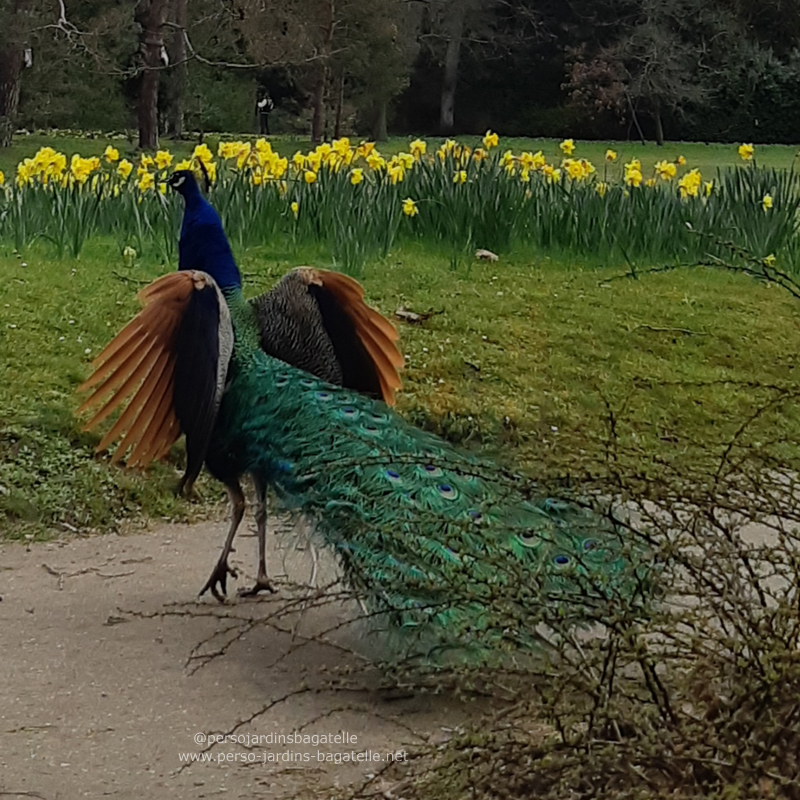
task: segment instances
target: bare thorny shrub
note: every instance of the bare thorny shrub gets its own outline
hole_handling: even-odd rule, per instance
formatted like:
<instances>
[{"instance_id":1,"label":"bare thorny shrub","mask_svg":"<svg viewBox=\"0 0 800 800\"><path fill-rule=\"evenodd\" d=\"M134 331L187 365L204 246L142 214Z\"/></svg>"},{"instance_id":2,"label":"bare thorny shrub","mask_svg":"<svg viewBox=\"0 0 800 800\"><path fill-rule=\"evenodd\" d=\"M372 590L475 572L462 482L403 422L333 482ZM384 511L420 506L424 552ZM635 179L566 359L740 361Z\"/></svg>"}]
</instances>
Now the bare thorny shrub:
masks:
<instances>
[{"instance_id":1,"label":"bare thorny shrub","mask_svg":"<svg viewBox=\"0 0 800 800\"><path fill-rule=\"evenodd\" d=\"M546 614L543 650L532 661L493 669L398 670L394 677L411 687L427 681L440 688L496 695L501 711L454 736L449 742L419 749L407 765L387 769L358 788L355 796L415 799L449 797L499 798L638 797L800 797L800 451L796 443L777 440L775 420L797 404L800 387L746 386L763 400L727 441L678 439L679 465L663 462L642 474L643 456L624 434L624 423L609 405L605 476L593 486L594 507L614 520L656 560L648 567L661 594L644 608L634 599L611 595L592 627L576 631L567 619L561 626L557 614ZM746 258L743 271L774 281L769 272Z\"/></svg>"}]
</instances>

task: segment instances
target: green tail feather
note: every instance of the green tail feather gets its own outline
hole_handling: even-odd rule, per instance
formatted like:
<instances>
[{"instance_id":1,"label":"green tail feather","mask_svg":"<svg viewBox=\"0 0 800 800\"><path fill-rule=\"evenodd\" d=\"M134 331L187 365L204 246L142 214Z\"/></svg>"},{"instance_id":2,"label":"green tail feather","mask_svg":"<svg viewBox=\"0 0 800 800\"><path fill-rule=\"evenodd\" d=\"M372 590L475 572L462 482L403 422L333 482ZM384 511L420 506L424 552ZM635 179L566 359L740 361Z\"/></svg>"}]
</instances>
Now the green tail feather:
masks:
<instances>
[{"instance_id":1,"label":"green tail feather","mask_svg":"<svg viewBox=\"0 0 800 800\"><path fill-rule=\"evenodd\" d=\"M377 610L389 613L398 626L431 632L450 642L504 647L533 644L541 623L587 624L607 616L610 608L647 596L645 554L626 543L624 533L608 521L573 504L530 496L529 487L495 465L461 454L445 442L414 427L382 405L355 393L325 383L265 355L254 346L248 320L236 317L237 298L230 299L238 339L208 461L214 472L254 472L274 487L285 505L314 516L318 533L336 552L350 585Z\"/></svg>"}]
</instances>

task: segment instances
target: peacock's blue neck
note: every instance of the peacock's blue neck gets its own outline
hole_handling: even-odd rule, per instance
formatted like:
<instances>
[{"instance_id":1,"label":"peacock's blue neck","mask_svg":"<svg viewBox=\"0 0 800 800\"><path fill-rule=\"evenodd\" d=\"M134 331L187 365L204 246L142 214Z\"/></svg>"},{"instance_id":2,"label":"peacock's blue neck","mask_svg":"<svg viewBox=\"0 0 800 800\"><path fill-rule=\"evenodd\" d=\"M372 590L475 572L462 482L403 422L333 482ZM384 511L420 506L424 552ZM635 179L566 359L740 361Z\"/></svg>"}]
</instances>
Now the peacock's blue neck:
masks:
<instances>
[{"instance_id":1,"label":"peacock's blue neck","mask_svg":"<svg viewBox=\"0 0 800 800\"><path fill-rule=\"evenodd\" d=\"M218 213L203 197L196 183L193 181L186 184L184 194L185 208L179 245L179 270L202 270L211 275L223 290L240 289L242 284L241 277Z\"/></svg>"}]
</instances>

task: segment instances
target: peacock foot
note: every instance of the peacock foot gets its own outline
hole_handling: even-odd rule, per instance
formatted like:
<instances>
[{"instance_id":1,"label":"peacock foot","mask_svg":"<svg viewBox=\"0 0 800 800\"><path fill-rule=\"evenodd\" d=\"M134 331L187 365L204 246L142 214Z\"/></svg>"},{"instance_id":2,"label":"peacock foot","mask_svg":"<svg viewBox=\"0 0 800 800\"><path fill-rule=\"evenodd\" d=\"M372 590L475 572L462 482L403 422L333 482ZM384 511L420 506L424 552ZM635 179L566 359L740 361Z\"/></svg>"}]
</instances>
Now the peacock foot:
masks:
<instances>
[{"instance_id":1,"label":"peacock foot","mask_svg":"<svg viewBox=\"0 0 800 800\"><path fill-rule=\"evenodd\" d=\"M238 575L237 571L228 564L227 559L220 559L215 566L208 580L200 591L199 596L203 595L210 590L212 594L220 603L224 603L226 599L227 587L227 579L229 575L235 579Z\"/></svg>"},{"instance_id":2,"label":"peacock foot","mask_svg":"<svg viewBox=\"0 0 800 800\"><path fill-rule=\"evenodd\" d=\"M268 579L264 578L258 578L255 584L250 588L240 588L237 593L239 597L254 597L263 591L271 593L275 593L277 590L272 585Z\"/></svg>"}]
</instances>

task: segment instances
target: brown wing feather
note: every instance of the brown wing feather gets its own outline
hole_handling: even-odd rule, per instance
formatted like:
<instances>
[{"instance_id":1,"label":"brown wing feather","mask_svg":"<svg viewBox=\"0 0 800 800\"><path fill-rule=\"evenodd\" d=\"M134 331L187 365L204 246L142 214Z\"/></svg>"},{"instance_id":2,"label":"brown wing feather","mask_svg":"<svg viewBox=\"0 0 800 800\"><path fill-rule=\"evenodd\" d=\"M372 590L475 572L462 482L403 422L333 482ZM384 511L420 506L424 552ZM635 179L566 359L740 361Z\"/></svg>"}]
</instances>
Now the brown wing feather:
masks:
<instances>
[{"instance_id":1,"label":"brown wing feather","mask_svg":"<svg viewBox=\"0 0 800 800\"><path fill-rule=\"evenodd\" d=\"M404 364L404 358L395 344L399 338L396 328L383 316L364 302L364 291L360 284L352 278L341 273L302 267L297 270L308 284L315 283L327 290L353 322L356 334L366 349L376 368L384 401L391 406L395 404L395 392L402 384L398 371Z\"/></svg>"},{"instance_id":2,"label":"brown wing feather","mask_svg":"<svg viewBox=\"0 0 800 800\"><path fill-rule=\"evenodd\" d=\"M112 459L117 461L132 447L129 464L145 466L155 459L164 457L182 432L172 406L175 360L172 350L182 317L195 286L194 272L171 273L155 281L140 292L138 296L145 306L92 363L95 372L79 387L80 391L94 390L77 411L81 412L101 406L85 427L86 431L94 427L128 400L128 406L97 447L99 452L122 434L122 439Z\"/></svg>"}]
</instances>

